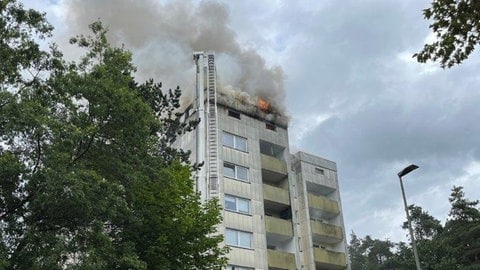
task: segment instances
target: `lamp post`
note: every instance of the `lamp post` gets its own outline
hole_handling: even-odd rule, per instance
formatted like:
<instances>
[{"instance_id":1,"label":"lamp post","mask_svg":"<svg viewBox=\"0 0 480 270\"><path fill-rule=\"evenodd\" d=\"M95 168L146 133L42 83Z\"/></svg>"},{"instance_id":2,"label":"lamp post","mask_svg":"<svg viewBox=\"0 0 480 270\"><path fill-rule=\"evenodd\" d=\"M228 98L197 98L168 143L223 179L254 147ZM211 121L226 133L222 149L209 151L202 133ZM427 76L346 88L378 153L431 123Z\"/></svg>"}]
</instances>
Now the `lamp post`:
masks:
<instances>
[{"instance_id":1,"label":"lamp post","mask_svg":"<svg viewBox=\"0 0 480 270\"><path fill-rule=\"evenodd\" d=\"M412 246L417 270L421 270L420 265L420 263L417 249L416 242L414 237L414 233L412 227L410 216L407 203L404 189L402 179L402 177L406 175L412 171L418 168L420 168L416 165L412 164L405 168L401 171L398 174L398 175L400 182L401 188L407 219L409 230L410 233Z\"/></svg>"}]
</instances>

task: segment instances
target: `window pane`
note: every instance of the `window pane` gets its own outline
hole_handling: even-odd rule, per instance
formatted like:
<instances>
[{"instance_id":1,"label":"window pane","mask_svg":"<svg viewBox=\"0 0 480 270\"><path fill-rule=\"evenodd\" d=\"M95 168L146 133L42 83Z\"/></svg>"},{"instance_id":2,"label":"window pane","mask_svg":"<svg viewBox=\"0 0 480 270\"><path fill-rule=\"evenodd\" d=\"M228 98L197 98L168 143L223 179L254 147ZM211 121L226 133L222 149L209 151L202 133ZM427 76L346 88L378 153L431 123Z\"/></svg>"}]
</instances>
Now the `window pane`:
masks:
<instances>
[{"instance_id":1,"label":"window pane","mask_svg":"<svg viewBox=\"0 0 480 270\"><path fill-rule=\"evenodd\" d=\"M249 208L249 200L238 198L237 201L237 206L238 212L246 213L250 213Z\"/></svg>"},{"instance_id":2,"label":"window pane","mask_svg":"<svg viewBox=\"0 0 480 270\"><path fill-rule=\"evenodd\" d=\"M245 151L246 153L247 149L247 140L244 138L239 137L235 137L235 148L239 150Z\"/></svg>"},{"instance_id":3,"label":"window pane","mask_svg":"<svg viewBox=\"0 0 480 270\"><path fill-rule=\"evenodd\" d=\"M226 133L224 131L223 136L223 145L231 147L234 147L234 136L232 134Z\"/></svg>"},{"instance_id":4,"label":"window pane","mask_svg":"<svg viewBox=\"0 0 480 270\"><path fill-rule=\"evenodd\" d=\"M232 178L235 178L235 166L233 165L224 163L224 165L223 172L224 176Z\"/></svg>"},{"instance_id":5,"label":"window pane","mask_svg":"<svg viewBox=\"0 0 480 270\"><path fill-rule=\"evenodd\" d=\"M238 232L238 245L242 247L246 247L250 248L251 246L251 234L246 232Z\"/></svg>"},{"instance_id":6,"label":"window pane","mask_svg":"<svg viewBox=\"0 0 480 270\"><path fill-rule=\"evenodd\" d=\"M244 181L248 181L248 168L243 167L239 166L236 166L237 172L237 176L236 178Z\"/></svg>"},{"instance_id":7,"label":"window pane","mask_svg":"<svg viewBox=\"0 0 480 270\"><path fill-rule=\"evenodd\" d=\"M239 232L230 229L226 229L226 235L225 240L226 238L226 244L229 245L233 245L237 246L237 233Z\"/></svg>"},{"instance_id":8,"label":"window pane","mask_svg":"<svg viewBox=\"0 0 480 270\"><path fill-rule=\"evenodd\" d=\"M236 199L233 197L229 196L225 196L225 209L236 211L237 211L236 206Z\"/></svg>"},{"instance_id":9,"label":"window pane","mask_svg":"<svg viewBox=\"0 0 480 270\"><path fill-rule=\"evenodd\" d=\"M228 111L228 116L234 117L235 118L240 119L240 113L235 111L229 110Z\"/></svg>"}]
</instances>

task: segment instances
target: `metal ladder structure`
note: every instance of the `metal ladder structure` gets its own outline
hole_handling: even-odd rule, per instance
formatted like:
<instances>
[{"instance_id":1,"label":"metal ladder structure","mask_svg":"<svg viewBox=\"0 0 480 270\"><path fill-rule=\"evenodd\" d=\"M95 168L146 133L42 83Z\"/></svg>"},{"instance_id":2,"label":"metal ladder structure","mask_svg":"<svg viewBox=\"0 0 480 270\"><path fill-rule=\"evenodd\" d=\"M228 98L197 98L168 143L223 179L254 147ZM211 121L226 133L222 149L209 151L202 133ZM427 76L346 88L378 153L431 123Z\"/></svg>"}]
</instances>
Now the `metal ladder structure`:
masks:
<instances>
[{"instance_id":1,"label":"metal ladder structure","mask_svg":"<svg viewBox=\"0 0 480 270\"><path fill-rule=\"evenodd\" d=\"M206 115L207 133L207 163L208 197L216 197L218 194L218 178L219 180L218 171L218 134L216 92L216 79L215 56L213 53L207 53L207 111Z\"/></svg>"}]
</instances>

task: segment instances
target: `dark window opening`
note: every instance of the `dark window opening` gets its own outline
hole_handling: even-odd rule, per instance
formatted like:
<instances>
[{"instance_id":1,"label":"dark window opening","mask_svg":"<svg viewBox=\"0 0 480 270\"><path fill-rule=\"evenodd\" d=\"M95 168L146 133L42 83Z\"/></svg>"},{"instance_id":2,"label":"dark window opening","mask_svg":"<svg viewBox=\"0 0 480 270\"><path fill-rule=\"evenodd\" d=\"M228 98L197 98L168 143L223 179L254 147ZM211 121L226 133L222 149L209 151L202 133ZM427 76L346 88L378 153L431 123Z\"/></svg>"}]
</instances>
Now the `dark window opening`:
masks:
<instances>
[{"instance_id":1,"label":"dark window opening","mask_svg":"<svg viewBox=\"0 0 480 270\"><path fill-rule=\"evenodd\" d=\"M324 170L320 168L316 167L315 170L315 172L319 174L324 175Z\"/></svg>"},{"instance_id":2,"label":"dark window opening","mask_svg":"<svg viewBox=\"0 0 480 270\"><path fill-rule=\"evenodd\" d=\"M272 123L268 123L267 121L266 125L266 129L268 129L274 131L276 130L276 126Z\"/></svg>"},{"instance_id":3,"label":"dark window opening","mask_svg":"<svg viewBox=\"0 0 480 270\"><path fill-rule=\"evenodd\" d=\"M228 110L228 116L233 117L239 119L241 119L241 116L239 112L231 110Z\"/></svg>"}]
</instances>

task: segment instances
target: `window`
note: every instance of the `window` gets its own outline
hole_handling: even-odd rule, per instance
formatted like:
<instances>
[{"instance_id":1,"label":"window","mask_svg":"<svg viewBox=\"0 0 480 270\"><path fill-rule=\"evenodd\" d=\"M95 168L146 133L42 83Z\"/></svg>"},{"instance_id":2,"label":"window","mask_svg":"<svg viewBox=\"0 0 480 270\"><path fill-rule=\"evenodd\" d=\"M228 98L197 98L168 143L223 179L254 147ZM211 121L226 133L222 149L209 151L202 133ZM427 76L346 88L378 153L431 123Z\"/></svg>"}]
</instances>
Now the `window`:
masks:
<instances>
[{"instance_id":1,"label":"window","mask_svg":"<svg viewBox=\"0 0 480 270\"><path fill-rule=\"evenodd\" d=\"M260 153L263 154L271 156L282 160L284 159L283 155L284 153L285 147L266 141L262 140L260 140Z\"/></svg>"},{"instance_id":2,"label":"window","mask_svg":"<svg viewBox=\"0 0 480 270\"><path fill-rule=\"evenodd\" d=\"M241 247L247 248L251 248L252 237L252 233L227 228L226 231L226 237L225 237L227 245Z\"/></svg>"},{"instance_id":3,"label":"window","mask_svg":"<svg viewBox=\"0 0 480 270\"><path fill-rule=\"evenodd\" d=\"M229 195L225 195L225 209L228 210L240 213L249 214L250 212L250 200L243 198L233 196Z\"/></svg>"},{"instance_id":4,"label":"window","mask_svg":"<svg viewBox=\"0 0 480 270\"><path fill-rule=\"evenodd\" d=\"M324 170L320 168L316 167L315 170L315 172L319 174L324 175Z\"/></svg>"},{"instance_id":5,"label":"window","mask_svg":"<svg viewBox=\"0 0 480 270\"><path fill-rule=\"evenodd\" d=\"M224 132L223 133L223 145L229 147L242 151L247 152L247 139L242 137L237 136L230 133Z\"/></svg>"},{"instance_id":6,"label":"window","mask_svg":"<svg viewBox=\"0 0 480 270\"><path fill-rule=\"evenodd\" d=\"M254 268L249 267L245 267L232 265L228 265L227 268L227 270L254 270Z\"/></svg>"},{"instance_id":7,"label":"window","mask_svg":"<svg viewBox=\"0 0 480 270\"><path fill-rule=\"evenodd\" d=\"M266 129L268 129L274 131L276 130L276 128L275 124L267 122L266 125Z\"/></svg>"},{"instance_id":8,"label":"window","mask_svg":"<svg viewBox=\"0 0 480 270\"><path fill-rule=\"evenodd\" d=\"M224 163L223 173L225 177L227 177L246 182L249 182L248 172L248 168L228 163Z\"/></svg>"},{"instance_id":9,"label":"window","mask_svg":"<svg viewBox=\"0 0 480 270\"><path fill-rule=\"evenodd\" d=\"M233 117L239 119L241 119L240 113L236 111L230 110L228 110L228 116Z\"/></svg>"}]
</instances>

